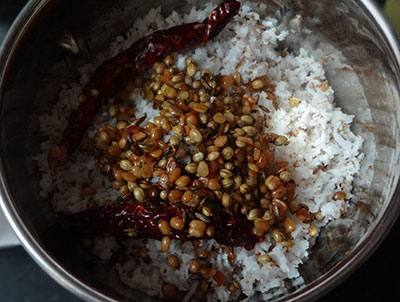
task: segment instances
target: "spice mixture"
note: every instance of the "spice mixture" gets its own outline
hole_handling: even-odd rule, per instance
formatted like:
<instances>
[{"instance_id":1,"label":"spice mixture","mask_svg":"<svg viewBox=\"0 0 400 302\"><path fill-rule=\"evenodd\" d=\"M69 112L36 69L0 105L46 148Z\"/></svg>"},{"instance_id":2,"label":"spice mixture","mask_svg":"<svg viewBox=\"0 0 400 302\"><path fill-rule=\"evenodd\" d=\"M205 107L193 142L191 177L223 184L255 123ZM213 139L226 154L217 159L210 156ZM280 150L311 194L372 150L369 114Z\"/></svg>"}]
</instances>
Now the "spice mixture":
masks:
<instances>
[{"instance_id":1,"label":"spice mixture","mask_svg":"<svg viewBox=\"0 0 400 302\"><path fill-rule=\"evenodd\" d=\"M60 140L59 136L65 124L65 111L60 121L44 116L41 121L43 131L51 140L42 144L44 152L49 154L49 165L42 165L41 197L54 196L56 210L74 214L65 216L65 220L79 235L97 235L88 246L102 259L109 260L116 252L121 256L115 265L123 282L150 295L181 301L269 299L285 292L284 279L295 279L294 285L302 285L298 267L308 256L308 249L322 226L345 211L347 202L351 197L351 182L358 169L362 139L354 135L349 128L352 118L333 106L333 91L326 81L322 65L303 48L295 55L277 44L297 29L280 28L277 20L267 15L264 4L244 3L240 9L237 1L225 1L216 8L213 3L201 10L194 8L188 16L179 16L175 13L163 20L159 10L153 10L143 19L135 23L135 33L128 37L123 46L113 45L120 53L95 69L91 66L92 76L62 92L56 112L65 105L72 114ZM79 106L66 105L71 98L78 100ZM47 173L46 168L55 171L54 176ZM99 109L106 111L99 116L95 114ZM185 23L203 18L203 22ZM347 148L343 141L351 143L351 148ZM43 154L35 158L42 163ZM78 181L75 173L83 173Z\"/></svg>"}]
</instances>

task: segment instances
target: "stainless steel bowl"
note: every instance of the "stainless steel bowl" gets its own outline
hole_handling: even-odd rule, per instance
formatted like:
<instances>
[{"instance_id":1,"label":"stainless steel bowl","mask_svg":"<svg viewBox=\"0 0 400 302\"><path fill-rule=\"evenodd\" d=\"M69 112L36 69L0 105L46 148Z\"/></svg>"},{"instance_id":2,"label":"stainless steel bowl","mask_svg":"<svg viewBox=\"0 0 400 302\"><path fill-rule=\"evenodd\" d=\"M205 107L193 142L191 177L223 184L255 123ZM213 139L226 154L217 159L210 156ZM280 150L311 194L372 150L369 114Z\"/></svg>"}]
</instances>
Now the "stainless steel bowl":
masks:
<instances>
[{"instance_id":1,"label":"stainless steel bowl","mask_svg":"<svg viewBox=\"0 0 400 302\"><path fill-rule=\"evenodd\" d=\"M31 156L39 152L40 137L37 116L57 100L57 93L61 86L78 77L77 68L91 58L91 54L105 49L114 38L127 30L134 19L144 15L150 7L162 5L165 14L174 9L181 11L180 1L164 0L139 1L127 0L103 1L89 0L85 1L73 0L56 1L42 0L31 0L18 17L1 49L0 60L0 95L1 205L14 230L28 252L45 271L66 288L88 301L141 301L148 298L136 291L125 287L119 281L113 268L105 263L94 263L74 254L74 240L55 227L56 217L48 201L39 198L38 173ZM286 16L290 12L301 15L306 26L310 28L316 39L325 39L341 50L353 70L338 70L328 76L336 92L337 102L345 111L356 116L353 130L365 138L364 152L370 157L371 165L363 168L362 173L356 182L354 192L362 203L355 204L341 219L328 225L321 233L308 261L299 269L307 284L299 289L288 281L288 293L276 301L310 301L323 294L335 286L365 261L383 239L398 216L400 205L399 199L400 149L400 103L399 99L400 77L400 55L396 39L377 7L369 0L321 0L285 1L282 5L274 6L275 1L262 0L268 3L272 11L277 9ZM65 31L71 32L82 51L80 55L69 55L59 46L59 40ZM294 49L302 42L300 37L290 46ZM369 177L373 180L370 185L362 181ZM110 12L117 14L119 18L111 18ZM365 95L367 102L359 95ZM198 6L205 1L197 1ZM359 206L369 203L369 207Z\"/></svg>"}]
</instances>

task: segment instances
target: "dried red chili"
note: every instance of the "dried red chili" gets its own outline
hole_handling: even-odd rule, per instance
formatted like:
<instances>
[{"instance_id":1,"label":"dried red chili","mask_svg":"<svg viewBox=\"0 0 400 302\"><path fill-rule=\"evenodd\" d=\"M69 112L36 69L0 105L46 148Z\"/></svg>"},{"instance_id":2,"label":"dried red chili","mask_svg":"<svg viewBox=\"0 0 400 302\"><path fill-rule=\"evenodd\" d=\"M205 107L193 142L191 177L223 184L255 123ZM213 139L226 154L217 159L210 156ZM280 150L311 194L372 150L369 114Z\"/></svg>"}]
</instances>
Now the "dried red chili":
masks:
<instances>
[{"instance_id":1,"label":"dried red chili","mask_svg":"<svg viewBox=\"0 0 400 302\"><path fill-rule=\"evenodd\" d=\"M202 22L196 22L177 26L164 30L157 31L152 34L137 41L129 48L98 67L92 76L89 83L83 90L82 98L83 100L75 112L69 117L68 124L63 133L59 144L53 146L50 150L48 156L50 167L55 168L57 165L64 164L79 144L86 130L91 124L103 98L112 95L116 90L119 83L127 78L133 78L150 67L162 56L172 52L176 52L203 45L209 40L216 36L230 21L239 12L240 2L229 0L223 2L210 13L209 17Z\"/></svg>"},{"instance_id":2,"label":"dried red chili","mask_svg":"<svg viewBox=\"0 0 400 302\"><path fill-rule=\"evenodd\" d=\"M171 206L165 205L161 205L155 208L143 205L118 203L94 209L90 209L83 212L71 215L65 217L65 223L75 231L81 234L91 234L89 235L108 233L106 234L121 235L128 230L131 234L133 229L136 237L160 240L164 237L158 226L160 219L168 221L173 217L193 216L194 213L192 208L184 205ZM243 246L248 249L252 249L257 242L261 239L251 234L252 222L243 217L234 216L228 213L220 211L216 211L210 220L215 229L213 237L218 243L229 246ZM200 238L193 237L188 234L189 221L187 221L184 228L180 231L173 228L168 236L173 240L187 240L212 239L207 236Z\"/></svg>"}]
</instances>

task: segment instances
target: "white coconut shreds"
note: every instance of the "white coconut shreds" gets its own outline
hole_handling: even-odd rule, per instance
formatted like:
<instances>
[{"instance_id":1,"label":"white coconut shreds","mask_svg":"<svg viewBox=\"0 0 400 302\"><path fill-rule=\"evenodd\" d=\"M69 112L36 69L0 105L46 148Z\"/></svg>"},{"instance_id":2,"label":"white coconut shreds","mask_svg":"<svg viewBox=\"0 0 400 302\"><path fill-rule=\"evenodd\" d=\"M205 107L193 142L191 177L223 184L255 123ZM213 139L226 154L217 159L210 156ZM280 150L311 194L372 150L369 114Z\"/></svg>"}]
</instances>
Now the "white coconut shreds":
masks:
<instances>
[{"instance_id":1,"label":"white coconut shreds","mask_svg":"<svg viewBox=\"0 0 400 302\"><path fill-rule=\"evenodd\" d=\"M304 47L282 57L282 52L275 50L278 44L296 35L296 28L283 28L276 18L268 15L264 4L247 2L242 4L239 15L214 39L205 46L177 55L177 67L183 70L185 59L189 57L196 59L201 69L209 69L215 74L230 74L239 70L244 81L267 74L276 86L275 94L279 108L275 109L265 93L261 93L259 103L269 109L270 131L290 138L289 146L276 147L276 160L288 161L296 183L297 201L309 206L312 212L320 212L325 218L319 222L319 228L331 220L339 218L346 209L348 201L334 201L331 196L339 190L345 192L347 197L351 198L352 183L360 168L362 138L353 134L350 128L353 117L342 112L334 103L334 92L327 82L324 67L324 47L328 47L332 56L332 47L321 43L314 55L304 40ZM170 252L178 256L181 264L178 270L172 269L167 262L167 254L160 252L160 242L152 240L125 240L126 249L133 245L147 247L151 261L149 266L131 258L124 263L116 265L121 279L125 284L143 291L152 296L162 296L161 285L166 281L189 293L184 299L188 302L196 282L189 273L189 266L198 249L208 249L212 254L209 259L216 269L240 283L241 292L247 296L244 300L256 299L272 299L274 295L284 292L284 279L296 279L294 283L300 285L302 280L297 267L306 260L312 240L308 234L309 224L300 224L292 234L294 246L288 249L273 243L269 235L251 251L238 247L232 249L236 257L232 264L224 250L213 240L200 242L200 247L195 249L192 242L171 242ZM40 117L40 130L47 139L41 146L42 153L35 157L42 175L40 196L51 199L57 211L72 213L86 209L87 199L82 193L82 186L86 184L96 187L96 200L115 199L119 196L111 187L110 182L95 169L95 160L83 152L82 148L75 151L69 163L59 168L54 175L50 175L46 159L49 146L58 140L66 124L66 119L77 105L78 96L94 70L102 62L130 46L137 39L154 31L184 23L204 20L215 6L215 2L200 9L193 7L188 15L183 16L175 12L166 18L161 15L161 8L151 9L148 14L134 23L125 38L119 36L107 52L99 55L93 64L82 67L80 80L62 88L59 101L54 107L51 113ZM112 238L96 239L93 252L103 259L109 259L118 246ZM240 292L232 293L223 285L208 294L208 301L220 301L237 300ZM149 119L158 114L139 96L137 100L137 117L146 112ZM256 255L269 253L272 261L266 264L258 264ZM88 133L81 146L85 146L95 134L94 126ZM329 64L343 67L339 52ZM299 106L292 108L288 102L293 96L299 100ZM95 122L107 121L107 114L99 113Z\"/></svg>"}]
</instances>

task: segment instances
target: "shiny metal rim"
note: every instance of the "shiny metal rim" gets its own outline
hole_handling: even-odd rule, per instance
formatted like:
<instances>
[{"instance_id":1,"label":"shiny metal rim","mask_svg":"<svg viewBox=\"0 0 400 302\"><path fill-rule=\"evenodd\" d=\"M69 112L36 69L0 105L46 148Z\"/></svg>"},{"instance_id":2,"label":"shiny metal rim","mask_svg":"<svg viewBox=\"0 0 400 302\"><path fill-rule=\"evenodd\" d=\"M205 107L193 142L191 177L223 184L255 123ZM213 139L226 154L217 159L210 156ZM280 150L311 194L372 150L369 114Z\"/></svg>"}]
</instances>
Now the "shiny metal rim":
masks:
<instances>
[{"instance_id":1,"label":"shiny metal rim","mask_svg":"<svg viewBox=\"0 0 400 302\"><path fill-rule=\"evenodd\" d=\"M276 300L289 302L300 301L313 301L340 283L362 264L366 261L383 240L397 219L400 209L400 204L393 201L400 196L399 174L394 182L398 184L391 197L392 201L381 211L380 216L386 219L380 219L376 226L364 239L347 257L319 279L290 295ZM10 195L3 168L2 162L0 162L0 171L2 176L0 180L0 204L9 222L25 249L31 256L51 277L65 288L87 301L110 302L119 302L104 295L76 278L51 256L47 252L36 240L20 218L18 212L13 203ZM50 1L47 0L31 0L23 9L13 24L0 49L0 80L3 78L13 55L15 48L34 19ZM392 51L393 58L396 63L396 74L400 76L400 56L399 45L395 35L379 9L372 0L357 0L360 6L364 8L381 31L382 36L390 47ZM0 81L0 97L3 85Z\"/></svg>"}]
</instances>

